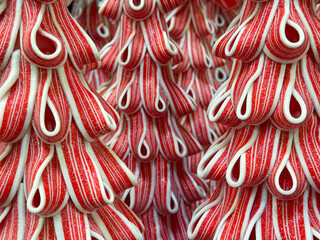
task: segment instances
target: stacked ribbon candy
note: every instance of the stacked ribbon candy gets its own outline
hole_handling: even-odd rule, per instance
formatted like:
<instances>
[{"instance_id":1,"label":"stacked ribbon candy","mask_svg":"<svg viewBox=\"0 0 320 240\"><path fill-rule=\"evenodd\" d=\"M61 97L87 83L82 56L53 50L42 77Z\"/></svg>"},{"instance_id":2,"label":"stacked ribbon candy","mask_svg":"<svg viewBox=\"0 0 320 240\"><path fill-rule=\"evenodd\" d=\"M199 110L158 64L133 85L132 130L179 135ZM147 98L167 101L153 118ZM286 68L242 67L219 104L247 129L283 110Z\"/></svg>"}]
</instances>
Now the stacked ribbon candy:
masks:
<instances>
[{"instance_id":1,"label":"stacked ribbon candy","mask_svg":"<svg viewBox=\"0 0 320 240\"><path fill-rule=\"evenodd\" d=\"M197 139L205 151L226 129L226 127L218 123L209 122L206 112L214 93L221 83L227 79L228 73L224 62L222 59L212 56L210 51L209 42L217 30L215 15L220 13L216 12L211 14L211 19L207 18L210 13L208 9L215 9L216 5L202 1L196 1L189 1L182 7L174 10L167 16L168 28L170 36L176 41L182 50L185 57L183 61L173 66L173 71L179 84L194 100L197 104L197 110L193 113L183 118L182 123ZM198 164L203 155L204 151L187 157L187 167L191 172L196 173ZM197 205L205 200L201 200L191 205ZM207 181L207 189L209 189L210 181ZM222 15L219 20L223 17Z\"/></svg>"},{"instance_id":2,"label":"stacked ribbon candy","mask_svg":"<svg viewBox=\"0 0 320 240\"><path fill-rule=\"evenodd\" d=\"M107 20L107 18L99 14L98 15L98 10L97 1L93 0L74 0L72 8L72 15L82 28L83 28L93 41L99 51L112 39L115 33L116 27L116 23ZM85 78L91 87L95 90L99 89L100 86L103 82L104 87L108 87L112 80L112 76L107 72L99 68L89 72L85 73Z\"/></svg>"},{"instance_id":3,"label":"stacked ribbon candy","mask_svg":"<svg viewBox=\"0 0 320 240\"><path fill-rule=\"evenodd\" d=\"M320 49L320 21L316 11L316 1L300 0L246 0L240 14L231 24L227 32L216 41L213 51L217 56L227 59L235 59L229 80L222 84L209 105L208 112L210 120L232 127L213 144L205 154L198 167L198 174L203 178L217 181L216 188L211 197L195 211L188 229L188 236L193 239L309 239L320 238L320 225L319 208L320 196L319 153L320 149L319 126L320 107L319 103Z\"/></svg>"},{"instance_id":4,"label":"stacked ribbon candy","mask_svg":"<svg viewBox=\"0 0 320 240\"><path fill-rule=\"evenodd\" d=\"M97 68L101 64L98 52L91 40L68 13L65 0L12 0L0 2L1 9L0 22L0 72L0 120L0 239L141 239L143 227L141 222L135 215L116 195L136 184L136 177L115 154L98 138L116 129L118 113L94 91L90 89L83 76L84 72Z\"/></svg>"},{"instance_id":5,"label":"stacked ribbon candy","mask_svg":"<svg viewBox=\"0 0 320 240\"><path fill-rule=\"evenodd\" d=\"M206 38L214 34L215 28L214 22L208 19L206 15L206 5L200 0L188 1L187 4L171 13L168 17L169 32L171 37L176 40L183 52L185 57L183 61L173 66L173 71L179 84L194 100L197 104L197 110L191 114L183 121L185 125L199 141L204 148L211 145L213 141L225 131L226 128L217 123L210 123L207 117L206 110L216 90L227 77L227 74L221 69L221 74L214 74L213 68L219 67L225 63L218 59L214 62L209 49L209 45Z\"/></svg>"},{"instance_id":6,"label":"stacked ribbon candy","mask_svg":"<svg viewBox=\"0 0 320 240\"><path fill-rule=\"evenodd\" d=\"M101 51L103 69L113 74L113 82L110 87L99 89L102 96L121 112L120 125L115 134L108 135L105 139L120 158L124 159L126 164L134 172L138 179L137 186L125 192L122 197L132 210L140 216L145 227L144 239L187 239L186 230L192 214L189 204L205 197L206 195L207 187L187 166L186 157L202 151L200 143L185 128L181 126L178 119L195 111L197 106L194 98L184 91L178 80L174 76L172 68L183 60L183 52L179 47L169 36L164 16L179 8L189 7L192 1L182 0L163 0L133 1L129 0L117 1L106 0L101 4L100 13L114 21L118 21L118 27L116 35ZM211 90L202 89L207 100Z\"/></svg>"}]
</instances>

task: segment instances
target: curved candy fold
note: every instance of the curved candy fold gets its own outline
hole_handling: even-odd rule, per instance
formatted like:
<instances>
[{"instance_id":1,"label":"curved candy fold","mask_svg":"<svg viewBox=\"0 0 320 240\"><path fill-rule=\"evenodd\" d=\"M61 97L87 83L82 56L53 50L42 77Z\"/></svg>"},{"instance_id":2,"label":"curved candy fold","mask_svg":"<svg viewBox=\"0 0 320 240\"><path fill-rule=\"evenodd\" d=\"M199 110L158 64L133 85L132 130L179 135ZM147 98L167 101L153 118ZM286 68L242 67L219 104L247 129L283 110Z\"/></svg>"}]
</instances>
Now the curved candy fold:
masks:
<instances>
[{"instance_id":1,"label":"curved candy fold","mask_svg":"<svg viewBox=\"0 0 320 240\"><path fill-rule=\"evenodd\" d=\"M57 153L55 152L54 145L47 144L41 141L33 131L31 135L25 174L25 178L24 185L26 193L27 204L26 205L28 209L31 213L43 216L52 216L58 213L63 209L67 202L69 197L67 191L66 185L61 172L58 160Z\"/></svg>"},{"instance_id":2,"label":"curved candy fold","mask_svg":"<svg viewBox=\"0 0 320 240\"><path fill-rule=\"evenodd\" d=\"M125 190L128 189L137 184L137 181L135 176L110 148L109 148L103 143L99 140L90 143L86 142L86 149L97 166L102 179L105 185L110 186L115 194L119 194Z\"/></svg>"},{"instance_id":3,"label":"curved candy fold","mask_svg":"<svg viewBox=\"0 0 320 240\"><path fill-rule=\"evenodd\" d=\"M25 239L24 236L25 229L27 229L25 225L26 224L25 213L25 201L23 189L22 183L21 185L19 181L20 186L16 195L12 200L11 202L10 209L4 211L8 211L4 219L0 219L0 238L5 239L14 239L21 240Z\"/></svg>"},{"instance_id":4,"label":"curved candy fold","mask_svg":"<svg viewBox=\"0 0 320 240\"><path fill-rule=\"evenodd\" d=\"M122 199L135 213L139 215L145 212L150 206L152 202L155 190L155 184L156 178L154 161L147 163L139 162L130 154L126 160L126 164L130 169L136 176L138 180L137 185L133 188L126 190L122 197Z\"/></svg>"},{"instance_id":5,"label":"curved candy fold","mask_svg":"<svg viewBox=\"0 0 320 240\"><path fill-rule=\"evenodd\" d=\"M99 54L93 42L71 16L65 6L65 0L57 0L48 6L50 10L51 16L54 23L65 43L70 57L74 67L80 72L83 71L90 71L99 67L100 67L101 63Z\"/></svg>"},{"instance_id":6,"label":"curved candy fold","mask_svg":"<svg viewBox=\"0 0 320 240\"><path fill-rule=\"evenodd\" d=\"M165 22L161 15L160 16L159 10L155 10L155 14L153 14L147 19L140 22L146 45L149 53L155 62L161 65L165 65L176 55L181 55L182 60L182 53L179 48L178 45L169 38L167 33L165 30Z\"/></svg>"},{"instance_id":7,"label":"curved candy fold","mask_svg":"<svg viewBox=\"0 0 320 240\"><path fill-rule=\"evenodd\" d=\"M117 105L119 109L120 110L125 113L130 114L131 114L137 111L141 106L141 99L139 82L140 72L139 70L133 71L128 71L124 68L119 68L117 75L119 78L117 93Z\"/></svg>"},{"instance_id":8,"label":"curved candy fold","mask_svg":"<svg viewBox=\"0 0 320 240\"><path fill-rule=\"evenodd\" d=\"M21 12L22 4L23 0L11 0L7 2L6 0L4 1L0 1L0 30L1 34L0 49L0 70L2 70L7 64L14 50L19 29L20 25L21 17Z\"/></svg>"},{"instance_id":9,"label":"curved candy fold","mask_svg":"<svg viewBox=\"0 0 320 240\"><path fill-rule=\"evenodd\" d=\"M129 17L135 20L142 20L148 18L153 12L156 4L156 0L139 1L129 0L124 0L124 10Z\"/></svg>"},{"instance_id":10,"label":"curved candy fold","mask_svg":"<svg viewBox=\"0 0 320 240\"><path fill-rule=\"evenodd\" d=\"M174 183L172 182L173 178L173 168L172 164L159 155L155 160L155 189L154 196L153 200L154 206L158 213L163 215L167 215L175 213L178 211L179 205L177 197L174 193L171 188Z\"/></svg>"},{"instance_id":11,"label":"curved candy fold","mask_svg":"<svg viewBox=\"0 0 320 240\"><path fill-rule=\"evenodd\" d=\"M156 64L152 60L152 58L148 55L146 55L143 62L140 67L140 74L139 81L141 97L142 103L146 112L150 115L154 117L158 117L162 116L167 110L168 103L167 101L167 97L166 93L163 93L161 82L162 82L161 74Z\"/></svg>"},{"instance_id":12,"label":"curved candy fold","mask_svg":"<svg viewBox=\"0 0 320 240\"><path fill-rule=\"evenodd\" d=\"M69 103L72 114L75 121L78 127L82 134L87 140L91 141L98 137L105 134L111 130L115 130L117 122L119 117L116 111L107 103L95 92L91 91L85 80L82 75L77 72L71 67L70 63L66 62L63 68L62 67L57 70L62 87Z\"/></svg>"},{"instance_id":13,"label":"curved candy fold","mask_svg":"<svg viewBox=\"0 0 320 240\"><path fill-rule=\"evenodd\" d=\"M136 113L132 115L127 119L128 123L128 132L129 138L128 138L131 151L135 158L141 161L147 162L153 160L158 154L158 144L156 140L156 137L154 129L153 119L151 118L141 109Z\"/></svg>"},{"instance_id":14,"label":"curved candy fold","mask_svg":"<svg viewBox=\"0 0 320 240\"><path fill-rule=\"evenodd\" d=\"M66 136L70 129L71 119L71 114L69 104L64 93L59 81L58 73L54 70L39 69L39 84L37 93L36 102L34 107L33 120L33 126L38 136L44 141L48 143L52 143L61 142Z\"/></svg>"},{"instance_id":15,"label":"curved candy fold","mask_svg":"<svg viewBox=\"0 0 320 240\"><path fill-rule=\"evenodd\" d=\"M20 185L24 173L27 160L29 144L30 136L29 130L22 139L15 143L11 144L1 143L0 162L0 175L1 179L0 186L0 206L5 207L10 204L10 203L16 194Z\"/></svg>"},{"instance_id":16,"label":"curved candy fold","mask_svg":"<svg viewBox=\"0 0 320 240\"><path fill-rule=\"evenodd\" d=\"M0 76L0 95L1 101L0 108L2 109L0 112L0 141L7 142L12 142L21 139L25 134L30 125L32 117L38 79L38 69L32 64L26 61L20 51L16 50L12 55L10 64L8 64Z\"/></svg>"},{"instance_id":17,"label":"curved candy fold","mask_svg":"<svg viewBox=\"0 0 320 240\"><path fill-rule=\"evenodd\" d=\"M306 178L297 157L296 151L293 145L293 132L284 132L284 130L281 134L279 147L278 154L276 158L275 164L269 176L267 181L270 192L276 197L282 200L289 200L294 199L301 195L305 191L306 185Z\"/></svg>"},{"instance_id":18,"label":"curved candy fold","mask_svg":"<svg viewBox=\"0 0 320 240\"><path fill-rule=\"evenodd\" d=\"M22 8L21 27L20 36L20 42L21 50L25 57L31 62L42 68L56 68L62 65L65 61L67 57L67 51L60 35L53 23L47 5L39 3L35 0L28 1L24 1Z\"/></svg>"},{"instance_id":19,"label":"curved candy fold","mask_svg":"<svg viewBox=\"0 0 320 240\"><path fill-rule=\"evenodd\" d=\"M92 156L88 141L87 143L77 129L76 125L72 122L71 126L71 130L64 141L56 145L56 149L58 156L61 169L67 188L69 194L76 207L81 211L87 213L102 207L112 202L114 198L114 194L111 187L105 184L104 183L100 174L99 169Z\"/></svg>"}]
</instances>

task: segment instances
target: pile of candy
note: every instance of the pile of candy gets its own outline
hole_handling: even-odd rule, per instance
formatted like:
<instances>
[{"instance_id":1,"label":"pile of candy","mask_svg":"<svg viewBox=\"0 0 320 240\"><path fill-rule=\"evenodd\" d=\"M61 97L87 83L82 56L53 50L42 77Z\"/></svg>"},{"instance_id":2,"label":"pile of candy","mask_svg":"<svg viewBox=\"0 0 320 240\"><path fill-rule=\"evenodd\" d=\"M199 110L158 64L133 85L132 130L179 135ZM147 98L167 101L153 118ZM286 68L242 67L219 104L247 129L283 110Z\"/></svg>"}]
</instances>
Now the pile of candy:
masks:
<instances>
[{"instance_id":1,"label":"pile of candy","mask_svg":"<svg viewBox=\"0 0 320 240\"><path fill-rule=\"evenodd\" d=\"M70 239L74 240L105 239L229 239L320 239L320 83L320 20L318 0L155 0L75 0L70 7L72 16L66 8L73 0L0 0L0 239Z\"/></svg>"}]
</instances>

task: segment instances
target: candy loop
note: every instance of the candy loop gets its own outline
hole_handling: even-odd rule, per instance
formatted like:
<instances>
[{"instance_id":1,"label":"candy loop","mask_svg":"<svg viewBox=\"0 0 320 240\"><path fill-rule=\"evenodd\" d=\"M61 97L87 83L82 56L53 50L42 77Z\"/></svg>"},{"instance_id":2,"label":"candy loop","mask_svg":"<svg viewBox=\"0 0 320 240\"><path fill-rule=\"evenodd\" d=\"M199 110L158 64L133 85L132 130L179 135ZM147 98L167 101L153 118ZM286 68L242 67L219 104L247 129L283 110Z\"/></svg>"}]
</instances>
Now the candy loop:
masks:
<instances>
[{"instance_id":1,"label":"candy loop","mask_svg":"<svg viewBox=\"0 0 320 240\"><path fill-rule=\"evenodd\" d=\"M250 77L247 81L247 83L244 88L242 92L241 96L239 100L234 97L233 101L235 102L236 108L235 110L238 118L241 120L247 120L250 116L252 112L251 101L252 103L252 94L253 88L252 86L255 80L256 81L261 75L261 73L263 69L264 59L264 55L260 55L258 62L256 61L255 60L254 64L250 64L253 66L248 66L253 69L253 74L245 77ZM241 79L236 79L233 86L232 90L233 94L237 93L239 89L236 89L236 85L238 82L241 83ZM251 69L247 72L252 73Z\"/></svg>"},{"instance_id":2,"label":"candy loop","mask_svg":"<svg viewBox=\"0 0 320 240\"><path fill-rule=\"evenodd\" d=\"M214 75L215 80L217 80L217 81L222 83L226 81L228 77L228 75L224 69L220 67L216 67L218 68L215 68Z\"/></svg>"},{"instance_id":3,"label":"candy loop","mask_svg":"<svg viewBox=\"0 0 320 240\"><path fill-rule=\"evenodd\" d=\"M37 3L34 1L23 2L23 9L21 31L20 45L23 53L27 59L38 66L46 68L55 68L63 64L67 57L67 52L62 41L58 32L53 24L49 13L46 9L46 5ZM27 14L30 12L30 8L33 8L37 10L34 14ZM24 26L23 23L27 23L28 22L27 26Z\"/></svg>"},{"instance_id":4,"label":"candy loop","mask_svg":"<svg viewBox=\"0 0 320 240\"><path fill-rule=\"evenodd\" d=\"M33 117L33 125L37 133L42 140L46 142L53 143L62 141L68 132L70 128L71 120L71 114L69 106L67 101L65 97L56 72L52 72L51 70L40 69L40 80L39 87L37 95L37 100L35 106Z\"/></svg>"},{"instance_id":5,"label":"candy loop","mask_svg":"<svg viewBox=\"0 0 320 240\"><path fill-rule=\"evenodd\" d=\"M99 9L99 14L100 14L107 17L108 18L110 18L114 20L118 20L120 18L122 11L123 4L123 0L104 0Z\"/></svg>"},{"instance_id":6,"label":"candy loop","mask_svg":"<svg viewBox=\"0 0 320 240\"><path fill-rule=\"evenodd\" d=\"M96 30L98 34L101 38L108 38L110 36L110 32L108 27L107 27L102 23L101 23L97 26Z\"/></svg>"},{"instance_id":7,"label":"candy loop","mask_svg":"<svg viewBox=\"0 0 320 240\"><path fill-rule=\"evenodd\" d=\"M138 24L134 21L129 24L127 18L124 17L122 20L122 30L127 29L128 33L125 37L123 33L123 35L121 41L123 42L119 54L119 64L126 68L127 69L131 70L137 68L141 63L142 62L146 52L146 47L144 41L143 34L141 29L140 24Z\"/></svg>"},{"instance_id":8,"label":"candy loop","mask_svg":"<svg viewBox=\"0 0 320 240\"><path fill-rule=\"evenodd\" d=\"M153 201L154 205L158 212L164 215L172 214L177 212L179 208L179 204L177 198L172 190L173 183L171 182L173 178L172 173L172 164L164 159L161 155L157 155L159 156L155 159L155 166L156 180L155 191Z\"/></svg>"},{"instance_id":9,"label":"candy loop","mask_svg":"<svg viewBox=\"0 0 320 240\"><path fill-rule=\"evenodd\" d=\"M128 71L123 68L118 68L118 76L120 77L118 86L117 97L117 105L120 110L128 114L130 114L136 112L141 106L141 101L139 85L139 71Z\"/></svg>"},{"instance_id":10,"label":"candy loop","mask_svg":"<svg viewBox=\"0 0 320 240\"><path fill-rule=\"evenodd\" d=\"M62 210L66 204L69 198L69 196L66 190L66 186L61 173L56 153L55 153L53 145L45 144L38 138L34 132L31 135L29 151L24 184L25 186L27 198L27 207L30 212L43 216L53 216Z\"/></svg>"},{"instance_id":11,"label":"candy loop","mask_svg":"<svg viewBox=\"0 0 320 240\"><path fill-rule=\"evenodd\" d=\"M279 62L286 63L293 63L302 58L306 52L309 48L309 42L306 31L305 31L301 22L297 14L290 5L290 2L286 0L281 0L280 3L283 6L279 8L276 14L269 32L264 50L267 55L272 59Z\"/></svg>"},{"instance_id":12,"label":"candy loop","mask_svg":"<svg viewBox=\"0 0 320 240\"><path fill-rule=\"evenodd\" d=\"M156 63L161 65L165 65L176 55L181 54L180 50L176 44L169 38L167 33L165 30L165 24L164 20L160 14L159 10L155 10L155 14L153 14L147 19L140 22L143 33L146 45L149 53Z\"/></svg>"},{"instance_id":13,"label":"candy loop","mask_svg":"<svg viewBox=\"0 0 320 240\"><path fill-rule=\"evenodd\" d=\"M297 157L295 149L293 147L293 132L282 132L281 137L276 163L270 174L267 181L269 189L273 195L278 198L287 200L295 198L302 194L306 186L306 181L305 176L303 172Z\"/></svg>"},{"instance_id":14,"label":"candy loop","mask_svg":"<svg viewBox=\"0 0 320 240\"><path fill-rule=\"evenodd\" d=\"M245 156L243 155L248 149L252 147L258 136L259 132L259 128L255 127L249 139L248 138L246 144L241 147L231 159L228 165L226 172L226 180L228 184L232 187L240 187L245 182L246 176L246 165L247 165Z\"/></svg>"},{"instance_id":15,"label":"candy loop","mask_svg":"<svg viewBox=\"0 0 320 240\"><path fill-rule=\"evenodd\" d=\"M225 174L227 167L227 158L228 146L231 140L234 133L234 129L225 133L213 143L202 157L197 169L197 173L199 177L206 179L214 179L218 181L225 179Z\"/></svg>"},{"instance_id":16,"label":"candy loop","mask_svg":"<svg viewBox=\"0 0 320 240\"><path fill-rule=\"evenodd\" d=\"M281 92L278 104L272 117L272 121L280 128L287 130L291 130L301 126L309 119L313 110L313 106L308 92L304 83L304 79L302 77L300 63L297 64L287 65L282 92Z\"/></svg>"},{"instance_id":17,"label":"candy loop","mask_svg":"<svg viewBox=\"0 0 320 240\"><path fill-rule=\"evenodd\" d=\"M153 12L155 8L156 2L156 0L124 0L124 9L127 15L131 18L135 20L139 20L140 21L145 19L149 17Z\"/></svg>"},{"instance_id":18,"label":"candy loop","mask_svg":"<svg viewBox=\"0 0 320 240\"><path fill-rule=\"evenodd\" d=\"M155 139L154 125L152 119L141 109L136 113L128 118L128 126L129 144L132 152L137 159L144 162L150 161L154 159L158 154L158 148L157 143Z\"/></svg>"}]
</instances>

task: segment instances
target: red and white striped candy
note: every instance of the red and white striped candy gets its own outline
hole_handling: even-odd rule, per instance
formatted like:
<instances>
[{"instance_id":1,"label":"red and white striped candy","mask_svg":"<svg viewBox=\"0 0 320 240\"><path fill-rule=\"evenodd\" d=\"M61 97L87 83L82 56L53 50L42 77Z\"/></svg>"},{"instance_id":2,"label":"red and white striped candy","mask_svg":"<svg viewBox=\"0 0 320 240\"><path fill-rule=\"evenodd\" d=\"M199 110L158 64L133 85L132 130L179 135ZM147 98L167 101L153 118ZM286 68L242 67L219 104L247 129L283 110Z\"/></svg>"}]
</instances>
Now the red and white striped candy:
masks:
<instances>
[{"instance_id":1,"label":"red and white striped candy","mask_svg":"<svg viewBox=\"0 0 320 240\"><path fill-rule=\"evenodd\" d=\"M47 144L41 141L33 131L30 138L28 155L25 173L24 185L26 193L27 205L27 210L37 215L47 216L54 215L61 211L69 199L65 182L62 175L58 159L57 153L55 152L54 145Z\"/></svg>"},{"instance_id":2,"label":"red and white striped candy","mask_svg":"<svg viewBox=\"0 0 320 240\"><path fill-rule=\"evenodd\" d=\"M124 0L123 6L124 8L125 13L131 18L133 19L137 19L142 20L148 18L153 12L157 1L156 0L138 1L139 2L132 0Z\"/></svg>"},{"instance_id":3,"label":"red and white striped candy","mask_svg":"<svg viewBox=\"0 0 320 240\"><path fill-rule=\"evenodd\" d=\"M206 184L195 174L191 172L187 168L186 161L182 161L175 163L173 166L173 172L175 181L180 194L185 202L190 204L206 197L206 193L208 190Z\"/></svg>"},{"instance_id":4,"label":"red and white striped candy","mask_svg":"<svg viewBox=\"0 0 320 240\"><path fill-rule=\"evenodd\" d=\"M76 207L84 212L90 212L102 207L112 202L114 198L114 194L111 187L103 182L101 175L99 173L99 169L93 158L92 148L90 148L89 143L85 141L77 129L76 125L73 123L71 126L71 130L64 141L56 145L56 149L58 156L61 169L67 188L68 192Z\"/></svg>"},{"instance_id":5,"label":"red and white striped candy","mask_svg":"<svg viewBox=\"0 0 320 240\"><path fill-rule=\"evenodd\" d=\"M166 161L160 154L155 161L155 190L153 198L153 204L158 213L163 215L167 215L175 213L178 211L179 206L177 197L171 188L174 183L173 168L172 163Z\"/></svg>"},{"instance_id":6,"label":"red and white striped candy","mask_svg":"<svg viewBox=\"0 0 320 240\"><path fill-rule=\"evenodd\" d=\"M133 188L126 190L123 195L122 198L127 205L137 214L139 215L145 212L149 208L152 203L153 198L155 190L155 180L156 176L155 171L155 166L153 161L149 163L145 163L137 161L132 154L129 154L125 161L126 164L132 172L136 175L137 179L137 185Z\"/></svg>"},{"instance_id":7,"label":"red and white striped candy","mask_svg":"<svg viewBox=\"0 0 320 240\"><path fill-rule=\"evenodd\" d=\"M74 67L79 71L90 71L97 68L101 66L100 57L96 48L92 40L86 35L84 31L76 22L71 16L65 6L65 0L57 0L48 6L49 8L52 19L56 27L65 43L70 57L72 61Z\"/></svg>"},{"instance_id":8,"label":"red and white striped candy","mask_svg":"<svg viewBox=\"0 0 320 240\"><path fill-rule=\"evenodd\" d=\"M54 143L62 141L66 136L69 131L72 117L69 104L64 93L56 70L43 69L39 68L39 74L38 76L39 82L36 100L34 108L33 119L32 123L35 130L40 138L44 141L48 143Z\"/></svg>"},{"instance_id":9,"label":"red and white striped candy","mask_svg":"<svg viewBox=\"0 0 320 240\"><path fill-rule=\"evenodd\" d=\"M0 186L0 206L3 207L9 205L18 190L21 181L24 173L27 160L29 141L30 137L30 133L28 131L23 138L19 141L15 143L11 144L1 143L0 168L1 179L2 179Z\"/></svg>"},{"instance_id":10,"label":"red and white striped candy","mask_svg":"<svg viewBox=\"0 0 320 240\"><path fill-rule=\"evenodd\" d=\"M135 112L140 108L142 104L141 99L140 88L139 84L140 72L139 70L135 71L129 71L124 68L120 67L122 68L118 68L117 78L118 76L119 78L118 82L117 80L118 86L117 93L117 105L119 109L120 110L125 113L130 114L134 113Z\"/></svg>"},{"instance_id":11,"label":"red and white striped candy","mask_svg":"<svg viewBox=\"0 0 320 240\"><path fill-rule=\"evenodd\" d=\"M91 214L92 218L100 229L105 239L124 239L128 240L135 239L143 240L141 231L142 229L141 223L135 218L135 223L130 222L126 216L129 215L128 217L132 217L132 213L128 214L129 209L127 208L125 212L123 208L116 207L111 204L107 206L99 209L95 212ZM136 226L137 221L140 224Z\"/></svg>"},{"instance_id":12,"label":"red and white striped candy","mask_svg":"<svg viewBox=\"0 0 320 240\"><path fill-rule=\"evenodd\" d=\"M38 69L32 64L26 61L20 51L17 50L12 54L11 61L2 72L0 76L1 81L0 92L1 103L0 104L2 111L0 111L0 140L4 142L11 142L16 141L23 137L30 125L34 104L38 79Z\"/></svg>"},{"instance_id":13,"label":"red and white striped candy","mask_svg":"<svg viewBox=\"0 0 320 240\"><path fill-rule=\"evenodd\" d=\"M116 33L111 41L102 48L100 52L101 60L101 69L107 71L111 73L113 73L115 72L118 65L118 56L120 49L120 40L121 42L120 35L120 26L118 26Z\"/></svg>"},{"instance_id":14,"label":"red and white striped candy","mask_svg":"<svg viewBox=\"0 0 320 240\"><path fill-rule=\"evenodd\" d=\"M127 118L128 124L128 137L127 141L129 141L129 145L132 153L138 161L144 161L144 162L153 160L158 154L158 142L156 141L156 137L154 128L153 119L149 116L141 109L136 113Z\"/></svg>"},{"instance_id":15,"label":"red and white striped candy","mask_svg":"<svg viewBox=\"0 0 320 240\"><path fill-rule=\"evenodd\" d=\"M167 64L174 56L179 55L182 61L182 51L178 48L177 44L170 39L166 31L166 27L165 22L163 18L160 14L159 10L156 9L154 14L153 14L147 19L141 22L141 26L143 33L146 45L149 53L152 57L154 61L161 65Z\"/></svg>"},{"instance_id":16,"label":"red and white striped candy","mask_svg":"<svg viewBox=\"0 0 320 240\"><path fill-rule=\"evenodd\" d=\"M282 131L281 133L278 153L276 159L275 164L269 176L267 181L270 192L276 197L283 200L290 200L296 198L302 194L305 190L307 182L306 178L300 163L297 156L297 152L294 148L293 143L293 132L288 132Z\"/></svg>"},{"instance_id":17,"label":"red and white striped candy","mask_svg":"<svg viewBox=\"0 0 320 240\"><path fill-rule=\"evenodd\" d=\"M192 135L180 126L179 128L178 124L175 118L168 112L163 118L155 119L156 135L159 147L160 152L167 160L172 161L177 161L184 157L189 153L194 153L198 152L202 150L200 145Z\"/></svg>"},{"instance_id":18,"label":"red and white striped candy","mask_svg":"<svg viewBox=\"0 0 320 240\"><path fill-rule=\"evenodd\" d=\"M242 10L241 19L237 18L230 24L230 30L220 37L215 44L213 51L215 55L222 58L226 58L230 57L243 60L241 61L251 61L258 57L264 46L267 35L278 7L278 1L267 1L258 3L251 0L246 2ZM256 38L250 38L248 37L255 34ZM258 32L263 34L256 35L257 31Z\"/></svg>"},{"instance_id":19,"label":"red and white striped candy","mask_svg":"<svg viewBox=\"0 0 320 240\"><path fill-rule=\"evenodd\" d=\"M120 124L118 125L116 130L111 134L107 135L107 136L104 140L104 142L108 144L120 159L126 159L130 151L128 139L128 124L126 120L125 114L121 114Z\"/></svg>"},{"instance_id":20,"label":"red and white striped candy","mask_svg":"<svg viewBox=\"0 0 320 240\"><path fill-rule=\"evenodd\" d=\"M141 97L142 103L144 108L148 114L154 117L158 117L163 116L168 109L168 103L167 96L163 90L161 85L162 81L159 69L156 64L152 60L152 58L148 55L146 55L141 65L140 70L140 76L139 81Z\"/></svg>"},{"instance_id":21,"label":"red and white striped candy","mask_svg":"<svg viewBox=\"0 0 320 240\"><path fill-rule=\"evenodd\" d=\"M17 36L19 30L21 17L22 0L12 0L8 1L7 0L3 1L0 1L0 30L1 34L0 47L0 71L6 66L15 47Z\"/></svg>"},{"instance_id":22,"label":"red and white striped candy","mask_svg":"<svg viewBox=\"0 0 320 240\"><path fill-rule=\"evenodd\" d=\"M4 239L21 240L25 239L24 235L25 233L26 225L25 227L26 222L25 217L25 201L23 189L22 184L19 183L20 187L16 195L12 200L11 204L9 206L0 209L0 214L1 218L0 219L0 238Z\"/></svg>"},{"instance_id":23,"label":"red and white striped candy","mask_svg":"<svg viewBox=\"0 0 320 240\"><path fill-rule=\"evenodd\" d=\"M104 185L110 186L115 194L118 194L130 188L135 185L136 185L137 181L134 175L114 152L101 141L97 140L93 142L87 143L87 150L90 155L94 161L98 168Z\"/></svg>"},{"instance_id":24,"label":"red and white striped candy","mask_svg":"<svg viewBox=\"0 0 320 240\"><path fill-rule=\"evenodd\" d=\"M188 227L188 237L191 239L212 239L215 235L223 217L224 221L232 212L235 207L234 205L239 200L240 191L235 188L226 187L226 184L219 183L216 189L213 193L210 198L198 207L194 212L191 220Z\"/></svg>"},{"instance_id":25,"label":"red and white striped candy","mask_svg":"<svg viewBox=\"0 0 320 240\"><path fill-rule=\"evenodd\" d=\"M82 239L87 240L91 239L90 232L89 223L87 214L84 214L78 210L72 202L73 201L68 201L68 202L65 207L59 214L55 215L53 219L54 221L54 226L56 234L57 239L71 239L69 240ZM73 227L76 226L78 227Z\"/></svg>"},{"instance_id":26,"label":"red and white striped candy","mask_svg":"<svg viewBox=\"0 0 320 240\"><path fill-rule=\"evenodd\" d=\"M67 51L64 43L52 20L48 7L44 4L39 3L35 0L31 0L29 1L24 1L22 8L20 43L22 52L27 59L31 62L35 64L40 67L47 68L55 68L62 65L65 61L67 57Z\"/></svg>"},{"instance_id":27,"label":"red and white striped candy","mask_svg":"<svg viewBox=\"0 0 320 240\"><path fill-rule=\"evenodd\" d=\"M138 67L143 59L146 52L146 46L141 26L139 23L131 19L124 14L121 19L121 29L121 43L120 47L121 51L120 51L118 56L120 65L121 65L127 69L134 69Z\"/></svg>"},{"instance_id":28,"label":"red and white striped candy","mask_svg":"<svg viewBox=\"0 0 320 240\"><path fill-rule=\"evenodd\" d=\"M302 127L298 129L294 132L294 141L296 152L300 162L301 167L303 170L305 175L314 190L320 191L319 165L318 161L320 161L318 157L320 153L319 142L319 117L313 115L307 123Z\"/></svg>"},{"instance_id":29,"label":"red and white striped candy","mask_svg":"<svg viewBox=\"0 0 320 240\"><path fill-rule=\"evenodd\" d=\"M62 87L69 103L72 114L77 126L85 138L90 141L105 134L111 130L115 130L118 119L118 115L115 110L96 93L89 88L83 76L74 70L71 64L67 61L65 65L57 70Z\"/></svg>"}]
</instances>

